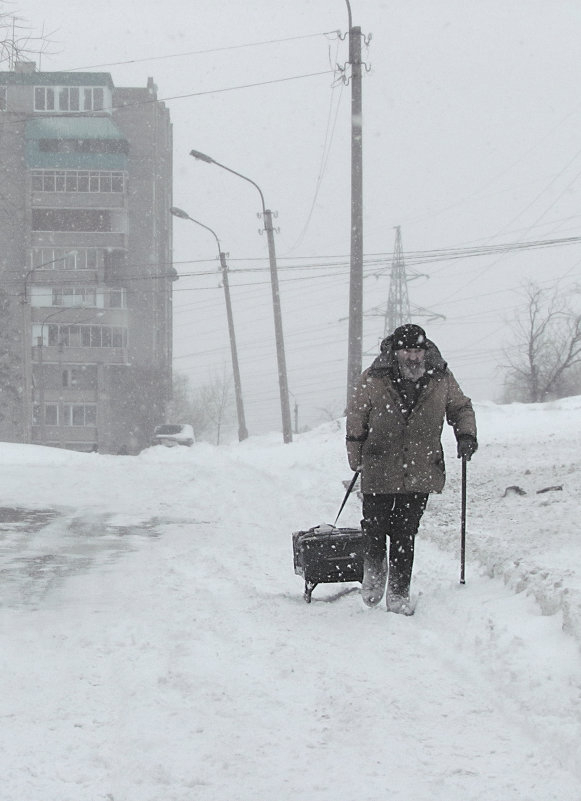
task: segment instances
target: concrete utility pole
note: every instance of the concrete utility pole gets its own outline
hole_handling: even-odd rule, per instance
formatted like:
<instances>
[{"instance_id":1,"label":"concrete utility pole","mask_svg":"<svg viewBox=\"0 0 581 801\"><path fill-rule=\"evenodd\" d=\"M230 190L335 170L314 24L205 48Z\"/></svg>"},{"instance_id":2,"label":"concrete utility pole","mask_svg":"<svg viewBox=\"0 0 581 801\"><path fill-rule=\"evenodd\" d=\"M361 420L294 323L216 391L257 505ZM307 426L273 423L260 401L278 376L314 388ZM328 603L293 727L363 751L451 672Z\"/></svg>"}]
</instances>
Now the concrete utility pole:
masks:
<instances>
[{"instance_id":1,"label":"concrete utility pole","mask_svg":"<svg viewBox=\"0 0 581 801\"><path fill-rule=\"evenodd\" d=\"M279 288L271 210L265 208L263 214L268 245L274 318L279 384L283 430L283 443L292 443L292 429L285 353Z\"/></svg>"},{"instance_id":2,"label":"concrete utility pole","mask_svg":"<svg viewBox=\"0 0 581 801\"><path fill-rule=\"evenodd\" d=\"M238 424L238 440L242 441L248 438L248 431L246 426L242 395L241 383L232 310L228 276L228 269L224 252L220 250L219 255L222 272L222 279L225 297L230 344L233 373L235 388L235 394Z\"/></svg>"},{"instance_id":3,"label":"concrete utility pole","mask_svg":"<svg viewBox=\"0 0 581 801\"><path fill-rule=\"evenodd\" d=\"M363 169L362 158L362 131L361 28L352 26L352 18L349 0L346 0L349 18L349 62L351 66L351 83L352 91L351 114L351 245L350 268L348 355L347 399L348 401L362 369L363 307L363 213L362 190Z\"/></svg>"},{"instance_id":4,"label":"concrete utility pole","mask_svg":"<svg viewBox=\"0 0 581 801\"><path fill-rule=\"evenodd\" d=\"M218 236L211 228L190 216L187 212L177 207L171 207L170 212L173 216L191 221L210 232L214 236L218 249L221 268L226 307L234 382L238 424L238 437L240 442L248 438L248 431L246 426L238 358L234 325L228 277L228 268L225 254L222 250Z\"/></svg>"},{"instance_id":5,"label":"concrete utility pole","mask_svg":"<svg viewBox=\"0 0 581 801\"><path fill-rule=\"evenodd\" d=\"M241 178L254 186L257 190L260 196L268 246L275 331L281 411L284 443L292 443L292 428L287 374L282 321L274 236L274 230L272 224L272 211L266 208L263 192L255 181L215 160L211 157L199 151L191 150L190 155L197 159L217 166Z\"/></svg>"}]
</instances>

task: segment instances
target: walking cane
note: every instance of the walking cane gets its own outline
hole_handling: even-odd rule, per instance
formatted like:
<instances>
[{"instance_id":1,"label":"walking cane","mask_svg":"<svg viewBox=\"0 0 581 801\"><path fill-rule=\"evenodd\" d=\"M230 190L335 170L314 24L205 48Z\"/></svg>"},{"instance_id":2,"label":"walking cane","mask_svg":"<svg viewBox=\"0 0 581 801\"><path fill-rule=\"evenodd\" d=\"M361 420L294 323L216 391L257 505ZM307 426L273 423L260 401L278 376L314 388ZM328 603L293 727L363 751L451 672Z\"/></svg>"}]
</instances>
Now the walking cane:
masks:
<instances>
[{"instance_id":1,"label":"walking cane","mask_svg":"<svg viewBox=\"0 0 581 801\"><path fill-rule=\"evenodd\" d=\"M466 494L467 472L467 461L464 456L462 459L462 477L461 500L461 559L460 584L465 585L465 557L466 535Z\"/></svg>"},{"instance_id":2,"label":"walking cane","mask_svg":"<svg viewBox=\"0 0 581 801\"><path fill-rule=\"evenodd\" d=\"M335 528L340 515L346 503L348 498L351 493L356 482L360 474L360 471L355 471L353 477L344 497L344 498L333 525L333 528Z\"/></svg>"}]
</instances>

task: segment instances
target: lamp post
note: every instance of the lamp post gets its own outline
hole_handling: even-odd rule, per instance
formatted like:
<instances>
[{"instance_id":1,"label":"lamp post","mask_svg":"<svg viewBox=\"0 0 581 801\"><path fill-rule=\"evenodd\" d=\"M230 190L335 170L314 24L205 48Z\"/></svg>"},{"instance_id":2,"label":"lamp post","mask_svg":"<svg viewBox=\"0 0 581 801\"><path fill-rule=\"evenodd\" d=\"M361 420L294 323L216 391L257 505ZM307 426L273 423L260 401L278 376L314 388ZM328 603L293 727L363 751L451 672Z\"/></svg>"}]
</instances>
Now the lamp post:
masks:
<instances>
[{"instance_id":1,"label":"lamp post","mask_svg":"<svg viewBox=\"0 0 581 801\"><path fill-rule=\"evenodd\" d=\"M257 190L260 196L268 245L275 332L282 422L284 443L292 443L292 429L283 333L278 279L273 227L271 210L266 208L264 196L258 184L246 176L224 165L207 155L195 150L191 150L190 155L197 159L217 166L241 178L254 186Z\"/></svg>"},{"instance_id":2,"label":"lamp post","mask_svg":"<svg viewBox=\"0 0 581 801\"><path fill-rule=\"evenodd\" d=\"M177 207L171 207L170 212L173 216L193 222L209 231L215 238L219 254L225 298L230 344L235 391L238 425L238 437L240 442L248 438L248 431L246 426L243 402L239 367L233 318L229 286L228 271L225 254L222 250L217 234L208 226L191 217L188 213Z\"/></svg>"}]
</instances>

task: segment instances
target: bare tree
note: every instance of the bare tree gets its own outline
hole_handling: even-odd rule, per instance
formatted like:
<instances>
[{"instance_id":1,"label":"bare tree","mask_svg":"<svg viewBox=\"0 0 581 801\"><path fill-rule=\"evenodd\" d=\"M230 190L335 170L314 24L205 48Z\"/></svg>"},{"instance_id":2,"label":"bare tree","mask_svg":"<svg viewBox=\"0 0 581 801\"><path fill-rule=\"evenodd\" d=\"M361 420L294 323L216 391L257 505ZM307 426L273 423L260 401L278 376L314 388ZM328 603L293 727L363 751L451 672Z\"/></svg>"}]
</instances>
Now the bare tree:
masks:
<instances>
[{"instance_id":1,"label":"bare tree","mask_svg":"<svg viewBox=\"0 0 581 801\"><path fill-rule=\"evenodd\" d=\"M172 397L167 407L166 418L171 423L187 423L192 425L197 439L201 438L204 432L211 426L211 422L199 397L194 395L189 377L183 373L173 372Z\"/></svg>"},{"instance_id":2,"label":"bare tree","mask_svg":"<svg viewBox=\"0 0 581 801\"><path fill-rule=\"evenodd\" d=\"M179 373L174 371L172 377L172 396L166 407L166 418L172 422L190 422L191 409L193 402L189 379L185 374Z\"/></svg>"},{"instance_id":3,"label":"bare tree","mask_svg":"<svg viewBox=\"0 0 581 801\"><path fill-rule=\"evenodd\" d=\"M222 427L233 420L233 401L232 382L230 378L226 376L226 370L221 377L214 376L210 384L202 387L199 392L197 403L202 407L207 418L216 429L216 445L220 445Z\"/></svg>"},{"instance_id":4,"label":"bare tree","mask_svg":"<svg viewBox=\"0 0 581 801\"><path fill-rule=\"evenodd\" d=\"M511 327L514 339L504 353L507 358L505 400L519 400L527 402L539 402L566 394L567 379L573 368L581 363L581 316L571 305L571 292L543 289L533 283L528 283L524 289L526 307L524 312L517 315Z\"/></svg>"},{"instance_id":5,"label":"bare tree","mask_svg":"<svg viewBox=\"0 0 581 801\"><path fill-rule=\"evenodd\" d=\"M324 422L335 422L339 428L339 419L345 416L344 403L342 407L340 401L332 401L325 407L318 407L318 411L322 413L322 418Z\"/></svg>"},{"instance_id":6,"label":"bare tree","mask_svg":"<svg viewBox=\"0 0 581 801\"><path fill-rule=\"evenodd\" d=\"M208 439L214 440L219 445L221 440L223 427L233 421L234 417L232 382L227 376L225 369L223 376L211 376L209 384L201 386L196 392L193 391L189 377L181 373L174 373L173 380L172 397L167 406L166 416L167 422L182 423L188 423L193 426L195 434L197 440Z\"/></svg>"},{"instance_id":7,"label":"bare tree","mask_svg":"<svg viewBox=\"0 0 581 801\"><path fill-rule=\"evenodd\" d=\"M27 60L33 57L42 55L48 50L50 43L50 37L43 32L39 34L34 34L30 26L21 18L13 8L15 4L6 0L0 0L0 66L9 70L13 70L17 61Z\"/></svg>"}]
</instances>

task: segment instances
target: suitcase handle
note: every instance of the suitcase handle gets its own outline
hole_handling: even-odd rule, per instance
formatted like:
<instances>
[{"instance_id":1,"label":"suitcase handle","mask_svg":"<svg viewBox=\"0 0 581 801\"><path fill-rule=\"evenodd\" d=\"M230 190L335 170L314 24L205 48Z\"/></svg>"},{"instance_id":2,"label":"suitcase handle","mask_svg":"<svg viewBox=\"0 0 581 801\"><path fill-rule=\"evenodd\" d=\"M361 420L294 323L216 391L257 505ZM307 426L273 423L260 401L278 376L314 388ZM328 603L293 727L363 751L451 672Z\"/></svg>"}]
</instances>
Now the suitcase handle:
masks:
<instances>
[{"instance_id":1,"label":"suitcase handle","mask_svg":"<svg viewBox=\"0 0 581 801\"><path fill-rule=\"evenodd\" d=\"M347 501L360 474L360 471L355 471L352 479L348 487L342 503L334 523L333 526L335 528L340 515Z\"/></svg>"}]
</instances>

